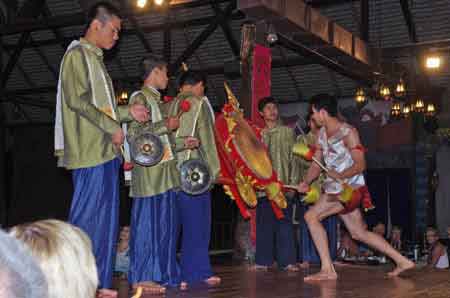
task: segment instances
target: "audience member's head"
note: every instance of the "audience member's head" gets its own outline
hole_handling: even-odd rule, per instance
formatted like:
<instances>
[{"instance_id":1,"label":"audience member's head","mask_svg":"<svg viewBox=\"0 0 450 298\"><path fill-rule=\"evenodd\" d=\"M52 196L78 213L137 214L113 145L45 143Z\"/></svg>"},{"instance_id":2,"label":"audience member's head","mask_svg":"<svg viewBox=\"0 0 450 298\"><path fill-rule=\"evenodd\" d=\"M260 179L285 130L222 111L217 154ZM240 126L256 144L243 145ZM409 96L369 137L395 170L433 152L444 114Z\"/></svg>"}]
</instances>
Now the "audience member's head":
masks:
<instances>
[{"instance_id":1,"label":"audience member's head","mask_svg":"<svg viewBox=\"0 0 450 298\"><path fill-rule=\"evenodd\" d=\"M44 220L40 221L19 225L11 229L10 234L25 243L40 266L46 277L49 287L49 298L91 298L95 297L98 282L97 271L94 257L92 251L91 243L87 235L78 228L64 222L57 220Z\"/></svg>"},{"instance_id":2,"label":"audience member's head","mask_svg":"<svg viewBox=\"0 0 450 298\"><path fill-rule=\"evenodd\" d=\"M431 245L432 245L439 241L439 237L437 229L433 227L428 227L426 231L426 239L428 244Z\"/></svg>"},{"instance_id":3,"label":"audience member's head","mask_svg":"<svg viewBox=\"0 0 450 298\"><path fill-rule=\"evenodd\" d=\"M401 227L397 226L393 226L391 234L391 237L392 241L401 241L402 234L402 230Z\"/></svg>"},{"instance_id":4,"label":"audience member's head","mask_svg":"<svg viewBox=\"0 0 450 298\"><path fill-rule=\"evenodd\" d=\"M382 237L386 236L385 235L386 229L385 224L384 224L380 222L376 224L373 228L373 232L381 236Z\"/></svg>"},{"instance_id":5,"label":"audience member's head","mask_svg":"<svg viewBox=\"0 0 450 298\"><path fill-rule=\"evenodd\" d=\"M119 239L119 240L123 241L127 241L129 240L130 228L129 226L122 226L120 230Z\"/></svg>"},{"instance_id":6,"label":"audience member's head","mask_svg":"<svg viewBox=\"0 0 450 298\"><path fill-rule=\"evenodd\" d=\"M13 237L0 230L0 298L48 298L47 287L47 282L45 276L26 247L16 239Z\"/></svg>"}]
</instances>

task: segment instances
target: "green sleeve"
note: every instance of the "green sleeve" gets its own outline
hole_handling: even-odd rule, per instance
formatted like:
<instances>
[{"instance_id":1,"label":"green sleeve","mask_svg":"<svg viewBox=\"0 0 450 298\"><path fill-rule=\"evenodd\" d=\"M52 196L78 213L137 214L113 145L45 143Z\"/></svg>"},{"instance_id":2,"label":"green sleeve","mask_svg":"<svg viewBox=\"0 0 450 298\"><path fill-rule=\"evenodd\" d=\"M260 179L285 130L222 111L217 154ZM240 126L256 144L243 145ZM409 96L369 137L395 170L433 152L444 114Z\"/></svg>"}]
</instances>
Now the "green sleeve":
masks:
<instances>
[{"instance_id":1,"label":"green sleeve","mask_svg":"<svg viewBox=\"0 0 450 298\"><path fill-rule=\"evenodd\" d=\"M65 102L69 108L89 121L103 131L111 135L115 133L120 127L119 123L95 107L92 103L92 96L86 63L81 50L74 49L67 54L64 60L63 70L61 76Z\"/></svg>"},{"instance_id":2,"label":"green sleeve","mask_svg":"<svg viewBox=\"0 0 450 298\"><path fill-rule=\"evenodd\" d=\"M144 129L149 129L150 123L151 122L141 123L134 120L129 123L127 133L127 138L129 141L135 137L135 136L140 134ZM145 96L139 93L136 95L131 97L129 103L129 105L135 104L137 103L146 105L145 104Z\"/></svg>"},{"instance_id":3,"label":"green sleeve","mask_svg":"<svg viewBox=\"0 0 450 298\"><path fill-rule=\"evenodd\" d=\"M196 134L200 141L201 147L202 152L201 152L210 168L212 176L214 180L218 177L220 169L220 163L215 142L214 125L211 113L206 103L203 103L200 110L199 118L197 123Z\"/></svg>"},{"instance_id":4,"label":"green sleeve","mask_svg":"<svg viewBox=\"0 0 450 298\"><path fill-rule=\"evenodd\" d=\"M120 122L129 122L133 120L134 120L130 112L130 106L128 105L122 105L124 106L119 106L117 107L118 111L118 117Z\"/></svg>"},{"instance_id":5,"label":"green sleeve","mask_svg":"<svg viewBox=\"0 0 450 298\"><path fill-rule=\"evenodd\" d=\"M160 121L153 123L151 120L145 123L141 123L135 120L132 120L129 125L128 132L128 138L131 139L135 136L143 132L144 131L148 131L155 134L159 135L166 134L169 132L166 124L166 120L164 119ZM141 93L139 93L134 96L130 98L129 105L136 104L140 104L144 105L148 108L150 112L151 107L146 104L146 97Z\"/></svg>"},{"instance_id":6,"label":"green sleeve","mask_svg":"<svg viewBox=\"0 0 450 298\"><path fill-rule=\"evenodd\" d=\"M289 184L294 185L298 184L300 180L301 168L299 157L294 154L292 149L295 143L295 137L293 129L289 129L287 134L286 141L286 148L288 152L286 152L287 156L289 156Z\"/></svg>"}]
</instances>

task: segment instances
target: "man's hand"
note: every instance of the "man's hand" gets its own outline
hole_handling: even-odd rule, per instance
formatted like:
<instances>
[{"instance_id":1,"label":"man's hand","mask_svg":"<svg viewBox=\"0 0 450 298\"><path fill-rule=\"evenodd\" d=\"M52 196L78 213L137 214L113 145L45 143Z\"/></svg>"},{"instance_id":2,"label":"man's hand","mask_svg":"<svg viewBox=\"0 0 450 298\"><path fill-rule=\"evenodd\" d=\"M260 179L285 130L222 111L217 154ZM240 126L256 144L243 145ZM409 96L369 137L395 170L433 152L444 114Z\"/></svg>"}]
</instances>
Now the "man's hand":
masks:
<instances>
[{"instance_id":1,"label":"man's hand","mask_svg":"<svg viewBox=\"0 0 450 298\"><path fill-rule=\"evenodd\" d=\"M124 134L121 128L119 128L112 136L112 142L118 149L123 144L124 140Z\"/></svg>"},{"instance_id":2,"label":"man's hand","mask_svg":"<svg viewBox=\"0 0 450 298\"><path fill-rule=\"evenodd\" d=\"M118 296L118 292L114 290L106 289L100 289L96 291L98 292L97 293L96 298L117 298Z\"/></svg>"},{"instance_id":3,"label":"man's hand","mask_svg":"<svg viewBox=\"0 0 450 298\"><path fill-rule=\"evenodd\" d=\"M297 191L300 193L307 193L310 189L309 184L305 183L306 182L301 182L297 187Z\"/></svg>"},{"instance_id":4,"label":"man's hand","mask_svg":"<svg viewBox=\"0 0 450 298\"><path fill-rule=\"evenodd\" d=\"M199 147L200 143L200 142L197 138L193 137L186 137L184 141L184 147L187 149L193 149Z\"/></svg>"},{"instance_id":5,"label":"man's hand","mask_svg":"<svg viewBox=\"0 0 450 298\"><path fill-rule=\"evenodd\" d=\"M166 127L171 131L178 129L180 122L178 117L169 117L166 121Z\"/></svg>"},{"instance_id":6,"label":"man's hand","mask_svg":"<svg viewBox=\"0 0 450 298\"><path fill-rule=\"evenodd\" d=\"M327 173L327 177L328 176L331 178L335 179L339 181L343 179L341 174L333 170L329 170Z\"/></svg>"},{"instance_id":7,"label":"man's hand","mask_svg":"<svg viewBox=\"0 0 450 298\"><path fill-rule=\"evenodd\" d=\"M149 111L144 105L140 104L134 104L130 106L130 113L135 120L139 122L145 122L149 121Z\"/></svg>"}]
</instances>

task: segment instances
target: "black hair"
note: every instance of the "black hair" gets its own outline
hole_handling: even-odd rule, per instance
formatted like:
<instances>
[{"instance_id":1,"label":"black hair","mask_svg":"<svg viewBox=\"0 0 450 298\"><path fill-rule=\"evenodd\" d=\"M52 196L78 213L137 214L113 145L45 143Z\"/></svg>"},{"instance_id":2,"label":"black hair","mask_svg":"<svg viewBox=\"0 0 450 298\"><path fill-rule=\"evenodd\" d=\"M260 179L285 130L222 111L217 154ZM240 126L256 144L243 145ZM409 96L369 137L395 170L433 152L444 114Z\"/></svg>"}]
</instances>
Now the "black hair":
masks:
<instances>
[{"instance_id":1,"label":"black hair","mask_svg":"<svg viewBox=\"0 0 450 298\"><path fill-rule=\"evenodd\" d=\"M119 9L109 2L105 1L99 1L90 7L87 16L87 26L89 26L92 22L95 19L99 20L102 24L106 23L108 21L114 16L121 18L120 12Z\"/></svg>"},{"instance_id":2,"label":"black hair","mask_svg":"<svg viewBox=\"0 0 450 298\"><path fill-rule=\"evenodd\" d=\"M199 72L188 70L180 75L178 79L178 89L180 89L185 85L190 85L192 86L198 84L198 83L203 82L203 83L206 89L206 86L207 82L205 76Z\"/></svg>"},{"instance_id":3,"label":"black hair","mask_svg":"<svg viewBox=\"0 0 450 298\"><path fill-rule=\"evenodd\" d=\"M277 101L274 97L269 96L261 99L260 100L258 103L258 108L259 112L262 112L265 106L270 103L274 104L278 106L278 102Z\"/></svg>"},{"instance_id":4,"label":"black hair","mask_svg":"<svg viewBox=\"0 0 450 298\"><path fill-rule=\"evenodd\" d=\"M338 112L337 101L335 97L331 95L327 94L318 94L314 96L313 96L310 101L311 109L313 108L319 112L322 108L323 109L328 112L329 115L333 117L337 117Z\"/></svg>"},{"instance_id":5,"label":"black hair","mask_svg":"<svg viewBox=\"0 0 450 298\"><path fill-rule=\"evenodd\" d=\"M141 77L143 81L148 77L153 70L154 68L158 68L162 69L163 67L167 67L167 62L165 61L159 56L153 54L149 54L144 57L141 60L139 64L139 68Z\"/></svg>"}]
</instances>

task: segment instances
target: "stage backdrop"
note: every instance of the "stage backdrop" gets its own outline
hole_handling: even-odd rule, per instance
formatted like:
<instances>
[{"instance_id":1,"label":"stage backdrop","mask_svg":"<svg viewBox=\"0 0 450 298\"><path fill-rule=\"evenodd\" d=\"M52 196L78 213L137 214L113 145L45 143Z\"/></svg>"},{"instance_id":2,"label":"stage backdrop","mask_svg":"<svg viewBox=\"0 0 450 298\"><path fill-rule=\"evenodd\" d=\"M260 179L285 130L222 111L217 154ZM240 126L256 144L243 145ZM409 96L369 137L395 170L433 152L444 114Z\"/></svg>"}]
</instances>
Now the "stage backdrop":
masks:
<instances>
[{"instance_id":1,"label":"stage backdrop","mask_svg":"<svg viewBox=\"0 0 450 298\"><path fill-rule=\"evenodd\" d=\"M376 207L374 210L368 212L365 217L369 227L374 226L377 222L381 222L385 223L387 228L394 225L401 226L407 239L411 239L413 231L413 217L411 201L411 175L409 169L381 169L371 170L369 169L365 175L371 196Z\"/></svg>"}]
</instances>

